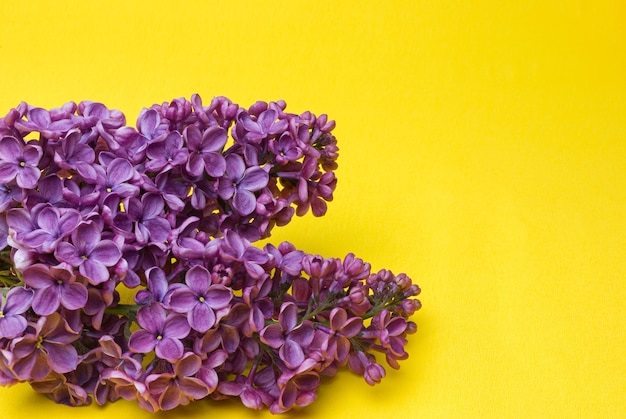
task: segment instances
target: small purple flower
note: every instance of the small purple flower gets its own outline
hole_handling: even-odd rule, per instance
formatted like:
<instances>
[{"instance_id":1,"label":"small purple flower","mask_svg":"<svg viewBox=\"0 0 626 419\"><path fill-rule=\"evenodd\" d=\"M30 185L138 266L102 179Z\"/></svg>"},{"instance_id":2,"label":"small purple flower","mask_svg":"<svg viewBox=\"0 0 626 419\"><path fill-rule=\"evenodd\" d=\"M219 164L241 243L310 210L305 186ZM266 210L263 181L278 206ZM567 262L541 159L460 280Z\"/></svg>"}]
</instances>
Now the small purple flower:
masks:
<instances>
[{"instance_id":1,"label":"small purple flower","mask_svg":"<svg viewBox=\"0 0 626 419\"><path fill-rule=\"evenodd\" d=\"M61 264L55 267L50 267L43 264L36 264L26 269L23 273L24 283L35 290L35 295L32 304L33 309L38 315L47 316L53 313L61 306L69 310L78 310L86 305L88 294L87 288L82 283L77 282L70 266L66 264Z\"/></svg>"},{"instance_id":2,"label":"small purple flower","mask_svg":"<svg viewBox=\"0 0 626 419\"><path fill-rule=\"evenodd\" d=\"M14 181L9 183L0 183L0 212L4 212L11 208L16 206L23 201L23 191Z\"/></svg>"},{"instance_id":3,"label":"small purple flower","mask_svg":"<svg viewBox=\"0 0 626 419\"><path fill-rule=\"evenodd\" d=\"M104 195L113 193L122 198L126 198L132 196L136 196L139 192L139 187L130 181L134 178L136 172L131 164L127 159L117 158L112 160L107 164L98 165L94 166L97 174L96 184L98 185L98 190L102 192Z\"/></svg>"},{"instance_id":4,"label":"small purple flower","mask_svg":"<svg viewBox=\"0 0 626 419\"><path fill-rule=\"evenodd\" d=\"M251 245L250 242L231 230L227 230L221 243L221 252L225 260L242 262L248 274L252 277L258 279L262 278L266 273L262 265L266 263L269 259L268 255L260 249Z\"/></svg>"},{"instance_id":5,"label":"small purple flower","mask_svg":"<svg viewBox=\"0 0 626 419\"><path fill-rule=\"evenodd\" d=\"M70 119L61 118L53 120L51 112L41 108L34 107L30 109L27 114L27 120L18 120L15 124L22 134L26 134L34 131L39 132L44 136L48 138L55 139L63 135L75 127L75 123ZM56 115L59 116L67 116L65 115Z\"/></svg>"},{"instance_id":6,"label":"small purple flower","mask_svg":"<svg viewBox=\"0 0 626 419\"><path fill-rule=\"evenodd\" d=\"M169 133L163 141L149 144L146 150L146 155L150 160L145 163L146 171L159 172L169 170L176 166L179 166L187 162L189 155L188 149L183 147L183 140L181 136L178 132L174 131Z\"/></svg>"},{"instance_id":7,"label":"small purple flower","mask_svg":"<svg viewBox=\"0 0 626 419\"><path fill-rule=\"evenodd\" d=\"M184 350L184 346L180 339L187 337L190 331L190 327L185 317L179 314L172 314L168 315L161 304L154 304L140 309L137 314L137 322L142 329L135 331L130 337L128 345L131 350L138 353L148 353L155 349L157 357L161 358L173 363L182 358Z\"/></svg>"},{"instance_id":8,"label":"small purple flower","mask_svg":"<svg viewBox=\"0 0 626 419\"><path fill-rule=\"evenodd\" d=\"M304 351L311 343L314 337L314 331L310 322L306 321L299 323L297 306L291 302L287 302L282 304L278 318L278 323L270 324L260 331L260 338L262 342L273 348L278 349L280 358L284 361L288 368L295 369L299 367L306 359Z\"/></svg>"},{"instance_id":9,"label":"small purple flower","mask_svg":"<svg viewBox=\"0 0 626 419\"><path fill-rule=\"evenodd\" d=\"M170 410L180 405L187 405L190 401L205 398L209 393L209 389L205 383L200 379L196 377L202 365L201 357L193 353L187 353L179 360L174 364L173 373L152 374L147 377L145 381L148 389L150 393L159 395L158 401L159 407L163 410Z\"/></svg>"},{"instance_id":10,"label":"small purple flower","mask_svg":"<svg viewBox=\"0 0 626 419\"><path fill-rule=\"evenodd\" d=\"M330 334L326 351L340 362L346 361L352 346L349 339L357 335L363 329L363 319L360 317L348 317L347 311L340 307L336 307L331 310L329 317L330 323Z\"/></svg>"},{"instance_id":11,"label":"small purple flower","mask_svg":"<svg viewBox=\"0 0 626 419\"><path fill-rule=\"evenodd\" d=\"M19 140L14 137L8 136L0 139L0 183L7 184L15 180L19 187L27 189L34 189L41 175L38 165L42 156L42 150L40 146L36 145L26 144L23 140Z\"/></svg>"},{"instance_id":12,"label":"small purple flower","mask_svg":"<svg viewBox=\"0 0 626 419\"><path fill-rule=\"evenodd\" d=\"M269 180L269 176L267 172L258 166L254 166L247 168L241 156L236 154L232 154L226 157L226 174L218 180L218 192L221 198L227 200L232 199L232 207L243 216L251 214L254 210L256 205L256 198L253 192L258 191L266 187Z\"/></svg>"},{"instance_id":13,"label":"small purple flower","mask_svg":"<svg viewBox=\"0 0 626 419\"><path fill-rule=\"evenodd\" d=\"M77 130L69 133L61 142L61 146L55 150L54 161L61 168L68 171L75 170L85 179L92 180L96 180L96 173L93 167L95 159L95 152L90 146L81 143L81 132Z\"/></svg>"},{"instance_id":14,"label":"small purple flower","mask_svg":"<svg viewBox=\"0 0 626 419\"><path fill-rule=\"evenodd\" d=\"M169 305L173 311L180 313L187 313L187 318L189 323L192 328L202 333L207 331L215 325L216 321L216 316L215 311L227 307L231 301L232 295L232 290L222 285L216 284L212 284L211 274L207 269L200 265L196 265L187 272L185 279L186 287L180 287L175 289L172 293L169 299Z\"/></svg>"},{"instance_id":15,"label":"small purple flower","mask_svg":"<svg viewBox=\"0 0 626 419\"><path fill-rule=\"evenodd\" d=\"M158 267L153 267L148 269L145 273L147 280L147 289L137 291L135 298L135 302L140 305L150 305L154 303L163 303L168 292L169 288L169 283L163 270Z\"/></svg>"},{"instance_id":16,"label":"small purple flower","mask_svg":"<svg viewBox=\"0 0 626 419\"><path fill-rule=\"evenodd\" d=\"M33 211L37 227L32 231L23 235L22 240L23 243L33 248L40 248L42 253L53 253L58 243L70 234L78 225L81 220L81 216L78 211L71 209L60 209L42 204L39 205L45 205L37 212Z\"/></svg>"},{"instance_id":17,"label":"small purple flower","mask_svg":"<svg viewBox=\"0 0 626 419\"><path fill-rule=\"evenodd\" d=\"M163 199L160 195L152 193L146 193L141 197L141 201L135 198L131 198L128 203L126 213L129 221L134 223L135 238L138 244L144 245L150 242L164 243L170 234L171 228L170 224L164 216L164 203Z\"/></svg>"},{"instance_id":18,"label":"small purple flower","mask_svg":"<svg viewBox=\"0 0 626 419\"><path fill-rule=\"evenodd\" d=\"M16 287L9 290L5 298L1 293L0 296L0 338L6 338L11 339L22 335L27 326L27 321L23 315L31 306L34 294L32 290L22 287ZM4 301L4 306L1 305L3 299Z\"/></svg>"},{"instance_id":19,"label":"small purple flower","mask_svg":"<svg viewBox=\"0 0 626 419\"><path fill-rule=\"evenodd\" d=\"M212 127L202 132L194 125L189 125L182 134L189 149L189 158L186 165L187 172L192 176L196 177L202 175L203 171L215 178L222 176L226 169L226 162L221 152L227 140L227 134L225 129L220 127Z\"/></svg>"},{"instance_id":20,"label":"small purple flower","mask_svg":"<svg viewBox=\"0 0 626 419\"><path fill-rule=\"evenodd\" d=\"M284 132L278 140L269 142L269 149L275 156L276 163L285 164L291 161L295 161L302 157L303 153L300 147L298 147L297 143L288 132Z\"/></svg>"},{"instance_id":21,"label":"small purple flower","mask_svg":"<svg viewBox=\"0 0 626 419\"><path fill-rule=\"evenodd\" d=\"M11 350L15 358L12 368L20 380L42 380L52 371L60 373L66 373L74 370L78 364L78 354L72 343L79 338L78 333L72 330L64 319L56 312L47 317L41 317L35 325L35 333L30 333L13 341L11 345Z\"/></svg>"},{"instance_id":22,"label":"small purple flower","mask_svg":"<svg viewBox=\"0 0 626 419\"><path fill-rule=\"evenodd\" d=\"M286 130L288 125L287 121L282 119L277 121L278 114L274 109L269 109L260 113L256 121L252 118L249 113L244 111L239 114L237 119L238 123L242 125L246 132L244 139L253 143L258 143L263 139L269 136L278 134Z\"/></svg>"},{"instance_id":23,"label":"small purple flower","mask_svg":"<svg viewBox=\"0 0 626 419\"><path fill-rule=\"evenodd\" d=\"M74 267L78 267L80 274L86 277L90 283L97 285L109 279L110 275L108 268L113 266L121 259L121 252L117 245L111 240L101 240L101 231L94 222L82 222L71 234L72 242L63 242L59 243L55 252L56 257L60 262L65 262Z\"/></svg>"}]
</instances>

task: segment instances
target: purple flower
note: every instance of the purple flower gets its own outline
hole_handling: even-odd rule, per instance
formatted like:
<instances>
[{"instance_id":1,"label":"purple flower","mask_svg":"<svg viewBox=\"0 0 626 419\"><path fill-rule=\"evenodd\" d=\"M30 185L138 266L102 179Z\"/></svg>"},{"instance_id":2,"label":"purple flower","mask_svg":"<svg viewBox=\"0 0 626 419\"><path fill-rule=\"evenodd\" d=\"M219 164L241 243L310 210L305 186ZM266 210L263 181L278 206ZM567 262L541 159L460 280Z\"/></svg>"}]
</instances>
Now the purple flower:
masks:
<instances>
[{"instance_id":1,"label":"purple flower","mask_svg":"<svg viewBox=\"0 0 626 419\"><path fill-rule=\"evenodd\" d=\"M42 380L52 371L60 373L66 373L74 370L78 363L78 354L72 343L78 339L78 333L72 330L64 319L57 312L47 317L41 317L35 325L35 333L30 333L20 338L15 339L11 345L11 350L15 358L12 368L20 380Z\"/></svg>"},{"instance_id":2,"label":"purple flower","mask_svg":"<svg viewBox=\"0 0 626 419\"><path fill-rule=\"evenodd\" d=\"M159 194L147 193L141 197L141 201L135 198L131 198L128 203L126 213L129 221L134 223L135 238L138 244L143 245L149 242L155 242L162 243L166 241L171 230L170 224L164 216L164 203L163 199Z\"/></svg>"},{"instance_id":3,"label":"purple flower","mask_svg":"<svg viewBox=\"0 0 626 419\"><path fill-rule=\"evenodd\" d=\"M1 293L0 296L0 338L6 338L11 339L22 335L27 326L27 321L23 315L31 306L34 294L32 290L22 287L16 287L9 290L5 298ZM2 308L2 300L5 300Z\"/></svg>"},{"instance_id":4,"label":"purple flower","mask_svg":"<svg viewBox=\"0 0 626 419\"><path fill-rule=\"evenodd\" d=\"M262 329L260 333L260 338L262 342L273 348L278 349L280 358L284 361L288 368L295 369L299 367L305 360L304 348L307 348L313 340L314 336L314 331L309 320L299 323L298 314L298 307L293 303L287 302L282 304L278 318L278 323L271 324Z\"/></svg>"},{"instance_id":5,"label":"purple flower","mask_svg":"<svg viewBox=\"0 0 626 419\"><path fill-rule=\"evenodd\" d=\"M50 111L40 108L35 107L30 109L27 114L28 120L18 120L15 124L22 134L26 134L35 131L39 132L47 138L58 138L76 126L71 119L59 119L53 120Z\"/></svg>"},{"instance_id":6,"label":"purple flower","mask_svg":"<svg viewBox=\"0 0 626 419\"><path fill-rule=\"evenodd\" d=\"M188 148L183 148L183 140L181 136L178 132L174 131L169 133L163 141L149 144L146 150L146 155L150 160L145 163L146 170L153 172L167 171L188 161L189 153Z\"/></svg>"},{"instance_id":7,"label":"purple flower","mask_svg":"<svg viewBox=\"0 0 626 419\"><path fill-rule=\"evenodd\" d=\"M261 265L265 264L269 259L268 255L260 249L250 245L250 242L231 230L227 230L221 243L221 251L225 260L229 260L242 262L248 274L255 279L261 279L265 274L265 270Z\"/></svg>"},{"instance_id":8,"label":"purple flower","mask_svg":"<svg viewBox=\"0 0 626 419\"><path fill-rule=\"evenodd\" d=\"M14 181L9 183L0 183L0 212L4 212L11 208L16 206L23 201L23 191Z\"/></svg>"},{"instance_id":9,"label":"purple flower","mask_svg":"<svg viewBox=\"0 0 626 419\"><path fill-rule=\"evenodd\" d=\"M100 191L105 195L113 193L121 198L125 198L138 195L139 189L137 185L128 182L136 175L136 172L128 160L120 158L116 158L105 164L95 166L97 174L96 182Z\"/></svg>"},{"instance_id":10,"label":"purple flower","mask_svg":"<svg viewBox=\"0 0 626 419\"><path fill-rule=\"evenodd\" d=\"M152 374L147 377L145 381L148 389L150 393L159 395L158 401L159 407L163 410L170 410L180 405L186 405L192 400L197 400L206 397L209 393L209 389L203 381L195 376L199 371L202 365L202 362L199 356L193 353L187 353L179 360L174 364L173 373Z\"/></svg>"},{"instance_id":11,"label":"purple flower","mask_svg":"<svg viewBox=\"0 0 626 419\"><path fill-rule=\"evenodd\" d=\"M222 176L226 169L226 162L221 152L227 140L227 134L225 129L220 127L212 127L202 132L194 125L189 125L182 134L189 149L189 158L186 165L187 172L192 176L196 177L202 175L203 171L215 178Z\"/></svg>"},{"instance_id":12,"label":"purple flower","mask_svg":"<svg viewBox=\"0 0 626 419\"><path fill-rule=\"evenodd\" d=\"M286 130L288 125L286 120L277 120L278 114L275 110L269 109L261 113L256 120L252 119L249 113L244 111L239 114L237 119L238 123L242 125L246 132L244 139L252 143L258 143L263 139L269 136L277 134Z\"/></svg>"},{"instance_id":13,"label":"purple flower","mask_svg":"<svg viewBox=\"0 0 626 419\"><path fill-rule=\"evenodd\" d=\"M227 200L232 198L232 205L234 209L242 215L249 215L254 211L256 204L256 198L253 192L259 191L265 187L270 179L268 173L261 168L257 166L247 168L242 158L236 154L232 154L226 157L226 174L218 180L218 193L221 198Z\"/></svg>"},{"instance_id":14,"label":"purple flower","mask_svg":"<svg viewBox=\"0 0 626 419\"><path fill-rule=\"evenodd\" d=\"M69 310L78 310L86 305L88 294L87 288L81 283L77 282L70 266L63 263L55 267L49 267L43 264L36 264L26 269L23 273L24 283L35 290L35 295L32 304L33 309L38 315L45 316L49 315L56 311L60 305Z\"/></svg>"},{"instance_id":15,"label":"purple flower","mask_svg":"<svg viewBox=\"0 0 626 419\"><path fill-rule=\"evenodd\" d=\"M231 301L232 295L232 290L222 285L216 284L212 284L210 272L202 266L196 265L189 270L185 277L185 282L187 286L176 288L172 293L169 299L169 305L173 311L180 313L187 313L187 318L189 323L192 328L202 333L207 331L215 325L216 321L215 311L227 307Z\"/></svg>"},{"instance_id":16,"label":"purple flower","mask_svg":"<svg viewBox=\"0 0 626 419\"><path fill-rule=\"evenodd\" d=\"M101 240L101 231L94 222L82 222L71 234L72 243L66 242L59 243L55 252L55 256L59 261L68 263L71 266L79 268L80 274L86 277L90 283L96 285L106 281L110 276L108 268L113 266L121 259L121 252L117 245L111 240Z\"/></svg>"},{"instance_id":17,"label":"purple flower","mask_svg":"<svg viewBox=\"0 0 626 419\"><path fill-rule=\"evenodd\" d=\"M78 211L71 209L60 209L42 204L40 205L45 205L40 210L33 214L36 218L36 223L37 227L30 232L23 235L22 240L23 243L33 248L40 247L41 251L45 253L53 253L58 243L71 233L78 225L81 220L81 216Z\"/></svg>"},{"instance_id":18,"label":"purple flower","mask_svg":"<svg viewBox=\"0 0 626 419\"><path fill-rule=\"evenodd\" d=\"M341 363L346 360L352 346L349 339L357 335L363 329L363 319L360 317L353 317L349 318L346 310L341 307L336 307L331 310L329 317L330 323L329 337L326 351Z\"/></svg>"},{"instance_id":19,"label":"purple flower","mask_svg":"<svg viewBox=\"0 0 626 419\"><path fill-rule=\"evenodd\" d=\"M84 178L88 180L96 180L96 173L92 165L95 160L95 152L90 146L81 143L81 132L77 130L69 133L61 142L61 146L55 150L54 161L61 168L68 171L75 170Z\"/></svg>"},{"instance_id":20,"label":"purple flower","mask_svg":"<svg viewBox=\"0 0 626 419\"><path fill-rule=\"evenodd\" d=\"M278 140L269 142L269 149L275 156L276 163L285 164L290 161L297 161L303 154L302 150L297 143L288 132L284 132Z\"/></svg>"},{"instance_id":21,"label":"purple flower","mask_svg":"<svg viewBox=\"0 0 626 419\"><path fill-rule=\"evenodd\" d=\"M163 303L168 292L169 288L169 283L163 270L158 267L153 267L148 269L145 273L147 280L147 289L137 291L135 298L135 302L140 305L150 305L153 303Z\"/></svg>"},{"instance_id":22,"label":"purple flower","mask_svg":"<svg viewBox=\"0 0 626 419\"><path fill-rule=\"evenodd\" d=\"M180 339L187 337L190 331L190 327L185 317L178 314L172 314L168 315L162 305L158 304L154 304L140 309L137 314L137 322L142 329L135 331L130 337L128 344L131 350L138 353L148 353L155 349L157 357L161 358L173 363L180 359L183 355L184 347Z\"/></svg>"},{"instance_id":23,"label":"purple flower","mask_svg":"<svg viewBox=\"0 0 626 419\"><path fill-rule=\"evenodd\" d=\"M15 180L19 187L27 189L34 189L41 175L38 165L42 156L42 151L41 147L37 145L25 144L23 140L19 140L14 137L8 136L0 139L0 183L7 184Z\"/></svg>"}]
</instances>

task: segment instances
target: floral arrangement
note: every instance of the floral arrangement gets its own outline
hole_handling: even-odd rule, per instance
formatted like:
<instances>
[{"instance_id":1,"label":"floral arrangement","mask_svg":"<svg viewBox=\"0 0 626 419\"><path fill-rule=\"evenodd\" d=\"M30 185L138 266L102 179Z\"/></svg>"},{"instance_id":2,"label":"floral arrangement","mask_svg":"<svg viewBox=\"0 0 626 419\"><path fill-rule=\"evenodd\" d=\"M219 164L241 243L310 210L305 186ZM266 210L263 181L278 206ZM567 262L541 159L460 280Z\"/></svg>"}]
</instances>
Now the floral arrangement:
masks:
<instances>
[{"instance_id":1,"label":"floral arrangement","mask_svg":"<svg viewBox=\"0 0 626 419\"><path fill-rule=\"evenodd\" d=\"M417 328L408 318L420 308L419 289L405 274L395 275L385 269L372 274L369 264L349 253L343 260L304 253L288 243L255 247L251 243L269 236L273 227L287 224L295 214L324 215L335 190L338 149L332 131L336 125L324 115L285 113L286 102L258 102L246 109L218 96L206 107L197 94L189 100L178 99L142 110L135 128L127 126L124 114L93 101L71 102L50 111L22 103L0 120L0 383L7 386L24 381L57 402L75 406L132 399L149 411L168 410L198 399L239 397L244 406L278 413L313 402L322 376L329 376L345 365L372 386L386 375L375 354L382 355L393 369L406 357L406 337ZM136 291L124 302L125 290Z\"/></svg>"}]
</instances>

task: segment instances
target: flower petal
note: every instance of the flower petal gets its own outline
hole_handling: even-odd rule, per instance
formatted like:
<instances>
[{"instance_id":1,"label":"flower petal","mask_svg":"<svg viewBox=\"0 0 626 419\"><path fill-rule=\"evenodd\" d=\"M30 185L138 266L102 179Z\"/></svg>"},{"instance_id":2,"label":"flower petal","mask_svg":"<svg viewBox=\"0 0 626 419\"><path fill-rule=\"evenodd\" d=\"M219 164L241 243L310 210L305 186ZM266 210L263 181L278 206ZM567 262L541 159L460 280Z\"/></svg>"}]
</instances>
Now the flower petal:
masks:
<instances>
[{"instance_id":1,"label":"flower petal","mask_svg":"<svg viewBox=\"0 0 626 419\"><path fill-rule=\"evenodd\" d=\"M214 311L205 303L200 303L195 305L193 309L189 312L188 317L188 321L192 328L199 332L203 333L207 331L214 326L216 321L216 317Z\"/></svg>"},{"instance_id":2,"label":"flower petal","mask_svg":"<svg viewBox=\"0 0 626 419\"><path fill-rule=\"evenodd\" d=\"M146 330L136 330L130 337L128 343L129 348L134 352L139 353L148 353L152 351L155 347L157 342L154 334Z\"/></svg>"}]
</instances>

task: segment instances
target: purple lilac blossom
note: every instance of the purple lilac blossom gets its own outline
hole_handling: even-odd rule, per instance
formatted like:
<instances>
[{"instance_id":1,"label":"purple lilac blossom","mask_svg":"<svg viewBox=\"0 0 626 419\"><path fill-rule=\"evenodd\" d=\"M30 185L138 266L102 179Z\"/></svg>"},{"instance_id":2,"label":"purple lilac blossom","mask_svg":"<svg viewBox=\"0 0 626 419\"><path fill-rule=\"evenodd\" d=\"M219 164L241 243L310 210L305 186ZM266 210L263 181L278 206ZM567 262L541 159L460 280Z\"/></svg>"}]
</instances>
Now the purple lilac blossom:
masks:
<instances>
[{"instance_id":1,"label":"purple lilac blossom","mask_svg":"<svg viewBox=\"0 0 626 419\"><path fill-rule=\"evenodd\" d=\"M345 365L373 386L385 376L385 369L373 355L379 352L393 369L406 357L407 335L416 332L417 325L407 319L420 308L419 289L405 274L395 275L388 271L370 272L370 265L349 254L342 260L306 254L287 242L258 248L250 242L269 237L273 229L310 210L316 217L325 214L336 187L338 149L332 131L336 125L325 115L285 113L286 102L257 102L246 109L223 97L214 97L206 107L198 94L189 100L181 98L142 109L135 127L126 126L126 115L94 101L70 102L49 111L22 103L0 120L0 317L0 384L27 383L57 402L75 406L132 399L148 411L169 410L197 399L238 397L245 406L280 413L314 402L322 375L333 375ZM119 291L135 287L134 305L125 303Z\"/></svg>"}]
</instances>

